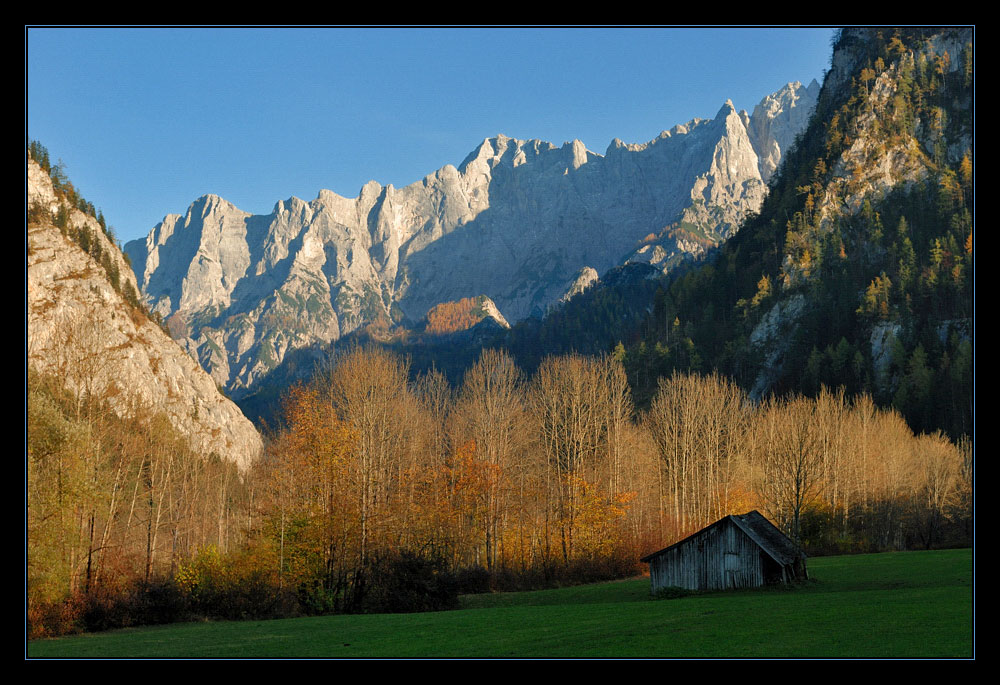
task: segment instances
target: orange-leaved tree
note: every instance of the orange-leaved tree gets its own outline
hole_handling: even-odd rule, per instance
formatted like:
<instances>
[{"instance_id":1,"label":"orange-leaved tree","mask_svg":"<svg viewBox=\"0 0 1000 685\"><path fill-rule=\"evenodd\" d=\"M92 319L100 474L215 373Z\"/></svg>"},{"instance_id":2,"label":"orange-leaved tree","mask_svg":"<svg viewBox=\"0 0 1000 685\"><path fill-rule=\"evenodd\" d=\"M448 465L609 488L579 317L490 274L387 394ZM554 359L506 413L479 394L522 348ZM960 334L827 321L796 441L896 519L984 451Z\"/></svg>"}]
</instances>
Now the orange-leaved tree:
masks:
<instances>
[{"instance_id":1,"label":"orange-leaved tree","mask_svg":"<svg viewBox=\"0 0 1000 685\"><path fill-rule=\"evenodd\" d=\"M350 428L338 419L333 407L317 386L296 386L288 394L284 407L286 427L271 443L266 466L270 497L268 532L273 544L277 546L279 585L292 586L318 581L336 596L345 591L359 556L357 541L360 516L358 509L357 482L349 457L356 438Z\"/></svg>"}]
</instances>

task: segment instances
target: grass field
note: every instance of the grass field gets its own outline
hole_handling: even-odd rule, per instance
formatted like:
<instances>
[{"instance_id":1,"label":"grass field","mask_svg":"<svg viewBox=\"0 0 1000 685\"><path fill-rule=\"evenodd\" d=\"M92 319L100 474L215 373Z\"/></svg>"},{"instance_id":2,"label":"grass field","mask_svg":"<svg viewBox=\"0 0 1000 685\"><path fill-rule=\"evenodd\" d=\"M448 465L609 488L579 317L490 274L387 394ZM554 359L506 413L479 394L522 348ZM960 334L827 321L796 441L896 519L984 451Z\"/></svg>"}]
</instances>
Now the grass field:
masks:
<instances>
[{"instance_id":1,"label":"grass field","mask_svg":"<svg viewBox=\"0 0 1000 685\"><path fill-rule=\"evenodd\" d=\"M629 657L933 657L969 658L973 657L973 564L971 549L819 558L809 560L810 583L797 588L703 594L668 600L650 599L648 578L546 591L466 596L459 611L400 615L330 616L268 621L177 624L28 642L28 658L119 658L142 657L235 658L286 657L487 657L496 658Z\"/></svg>"}]
</instances>

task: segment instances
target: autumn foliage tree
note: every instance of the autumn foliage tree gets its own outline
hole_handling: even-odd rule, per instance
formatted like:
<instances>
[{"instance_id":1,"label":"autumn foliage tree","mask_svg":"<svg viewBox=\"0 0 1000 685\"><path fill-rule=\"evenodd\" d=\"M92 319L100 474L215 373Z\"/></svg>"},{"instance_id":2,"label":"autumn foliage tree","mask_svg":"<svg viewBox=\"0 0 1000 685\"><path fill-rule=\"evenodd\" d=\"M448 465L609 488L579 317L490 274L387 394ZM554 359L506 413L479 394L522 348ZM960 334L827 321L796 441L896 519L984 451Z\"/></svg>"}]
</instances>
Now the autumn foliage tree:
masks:
<instances>
[{"instance_id":1,"label":"autumn foliage tree","mask_svg":"<svg viewBox=\"0 0 1000 685\"><path fill-rule=\"evenodd\" d=\"M295 586L313 579L320 579L325 589L337 597L341 596L350 582L349 568L359 562L360 550L355 542L358 538L359 502L353 488L356 478L351 472L349 454L354 445L355 436L349 428L339 420L331 404L323 398L316 386L298 386L291 390L285 401L285 419L287 427L272 444L266 465L270 499L268 529L277 549L277 571L279 587Z\"/></svg>"},{"instance_id":2,"label":"autumn foliage tree","mask_svg":"<svg viewBox=\"0 0 1000 685\"><path fill-rule=\"evenodd\" d=\"M529 434L522 374L508 354L493 350L485 350L476 364L466 373L452 416L452 431L456 441L462 444L465 452L471 449L474 458L464 457L458 465L470 472L461 474L463 481L469 479L476 484L482 500L478 518L481 522L483 548L482 563L489 569L497 565L503 530L508 525L518 526L524 523L511 505L516 492L523 494L526 471L523 460Z\"/></svg>"},{"instance_id":3,"label":"autumn foliage tree","mask_svg":"<svg viewBox=\"0 0 1000 685\"><path fill-rule=\"evenodd\" d=\"M64 379L42 375L29 367L27 400L26 511L27 545L27 595L29 634L39 636L76 630L127 626L148 620L146 604L136 599L160 586L177 571L183 560L209 545L228 553L241 541L248 508L247 484L235 465L194 453L165 417L135 399L124 417L109 408L106 393L71 391L63 386ZM179 604L157 615L179 618Z\"/></svg>"},{"instance_id":4,"label":"autumn foliage tree","mask_svg":"<svg viewBox=\"0 0 1000 685\"><path fill-rule=\"evenodd\" d=\"M439 335L467 329L478 323L483 317L482 305L484 297L475 297L463 298L454 302L445 302L434 306L427 313L426 317L427 321L426 332L432 334Z\"/></svg>"},{"instance_id":5,"label":"autumn foliage tree","mask_svg":"<svg viewBox=\"0 0 1000 685\"><path fill-rule=\"evenodd\" d=\"M406 361L377 348L347 350L333 366L286 394L282 424L271 434L264 457L247 472L187 452L161 419L138 410L133 421L112 420L88 399L57 391L57 384L39 378L30 384L28 463L29 605L38 633L57 632L65 597L87 597L87 626L120 625L116 601L150 592L166 581L185 614L232 618L346 611L412 611L451 606L460 587L471 590L523 588L615 577L639 572L638 558L724 516L759 509L812 553L936 547L964 542L971 532L972 449L940 434L915 436L896 411L877 408L871 398L822 389L815 399L797 396L752 402L734 383L718 375L677 374L661 381L648 411L636 415L620 361L616 357L551 356L527 379L504 351L485 351L455 390L435 371L411 381Z\"/></svg>"}]
</instances>

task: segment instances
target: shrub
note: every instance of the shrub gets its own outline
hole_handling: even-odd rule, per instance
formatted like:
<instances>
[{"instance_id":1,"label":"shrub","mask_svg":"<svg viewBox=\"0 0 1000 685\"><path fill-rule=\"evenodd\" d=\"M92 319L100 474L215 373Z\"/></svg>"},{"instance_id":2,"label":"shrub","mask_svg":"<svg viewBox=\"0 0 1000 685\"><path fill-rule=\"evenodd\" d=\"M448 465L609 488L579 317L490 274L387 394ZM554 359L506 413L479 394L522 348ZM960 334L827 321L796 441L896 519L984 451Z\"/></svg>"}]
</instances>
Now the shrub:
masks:
<instances>
[{"instance_id":1,"label":"shrub","mask_svg":"<svg viewBox=\"0 0 1000 685\"><path fill-rule=\"evenodd\" d=\"M693 591L677 586L670 586L659 589L654 596L658 599L676 599L686 597L692 595Z\"/></svg>"},{"instance_id":2,"label":"shrub","mask_svg":"<svg viewBox=\"0 0 1000 685\"><path fill-rule=\"evenodd\" d=\"M175 576L176 584L190 611L197 616L230 620L260 619L297 615L297 603L291 593L279 590L272 576L258 568L250 561L238 555L223 556L213 545L200 551L192 560L190 564L182 565Z\"/></svg>"},{"instance_id":3,"label":"shrub","mask_svg":"<svg viewBox=\"0 0 1000 685\"><path fill-rule=\"evenodd\" d=\"M337 593L324 587L317 579L309 583L303 583L299 585L297 593L298 606L302 612L308 615L324 615L336 612L339 607L339 598Z\"/></svg>"},{"instance_id":4,"label":"shrub","mask_svg":"<svg viewBox=\"0 0 1000 685\"><path fill-rule=\"evenodd\" d=\"M486 568L479 566L458 570L454 575L458 593L461 594L476 594L487 593L492 590L490 573Z\"/></svg>"},{"instance_id":5,"label":"shrub","mask_svg":"<svg viewBox=\"0 0 1000 685\"><path fill-rule=\"evenodd\" d=\"M35 601L29 592L27 618L27 635L29 639L60 636L78 631L72 604L64 601Z\"/></svg>"},{"instance_id":6,"label":"shrub","mask_svg":"<svg viewBox=\"0 0 1000 685\"><path fill-rule=\"evenodd\" d=\"M458 584L454 575L447 571L445 563L441 560L425 558L405 551L396 555L375 560L365 572L364 582L358 584L360 596L355 597L354 607L362 613L404 613L434 611L455 608L458 603Z\"/></svg>"},{"instance_id":7,"label":"shrub","mask_svg":"<svg viewBox=\"0 0 1000 685\"><path fill-rule=\"evenodd\" d=\"M40 203L36 202L32 202L28 207L27 216L27 222L30 226L43 224L52 221L52 216L48 209Z\"/></svg>"}]
</instances>

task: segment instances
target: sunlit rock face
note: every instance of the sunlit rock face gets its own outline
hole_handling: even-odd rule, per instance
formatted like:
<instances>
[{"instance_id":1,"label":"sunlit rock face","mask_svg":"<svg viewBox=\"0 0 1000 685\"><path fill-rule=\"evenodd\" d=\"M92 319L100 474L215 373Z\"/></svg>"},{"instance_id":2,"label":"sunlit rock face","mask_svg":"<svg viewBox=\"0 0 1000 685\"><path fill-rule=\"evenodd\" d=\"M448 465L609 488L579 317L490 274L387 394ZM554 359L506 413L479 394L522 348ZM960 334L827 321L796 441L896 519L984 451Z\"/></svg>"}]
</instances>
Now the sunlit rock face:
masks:
<instances>
[{"instance_id":1,"label":"sunlit rock face","mask_svg":"<svg viewBox=\"0 0 1000 685\"><path fill-rule=\"evenodd\" d=\"M49 222L29 226L27 234L27 363L39 371L59 378L71 391L103 398L113 410L123 415L142 410L162 413L195 451L207 457L214 454L247 469L263 448L260 435L238 407L221 393L212 378L156 324L129 305L121 293L130 290L136 294L136 281L117 246L106 236L96 220L75 209L69 212L68 224L78 230L86 227L108 268L86 252ZM28 202L53 212L60 204L49 177L33 160L28 161ZM240 256L219 251L215 257L227 267ZM188 297L203 297L210 302L221 295L215 290L201 294L191 291ZM196 268L207 274L216 267L207 260ZM117 277L114 283L109 278L109 268Z\"/></svg>"},{"instance_id":2,"label":"sunlit rock face","mask_svg":"<svg viewBox=\"0 0 1000 685\"><path fill-rule=\"evenodd\" d=\"M598 274L627 261L643 261L665 271L708 250L734 233L745 215L758 209L766 192L766 180L806 120L819 86L795 83L764 99L751 117L725 102L715 118L675 126L644 145L613 140L603 156L590 151L578 140L558 146L538 140L516 140L502 135L484 140L457 166L447 165L418 182L399 189L371 181L352 199L324 190L310 203L294 197L277 203L269 215L250 215L213 194L197 199L183 215L168 215L143 239L125 245L149 305L171 323L170 330L221 386L239 398L294 350L327 343L370 323L418 322L434 305L485 294L510 323L544 312L575 288L585 267Z\"/></svg>"}]
</instances>

